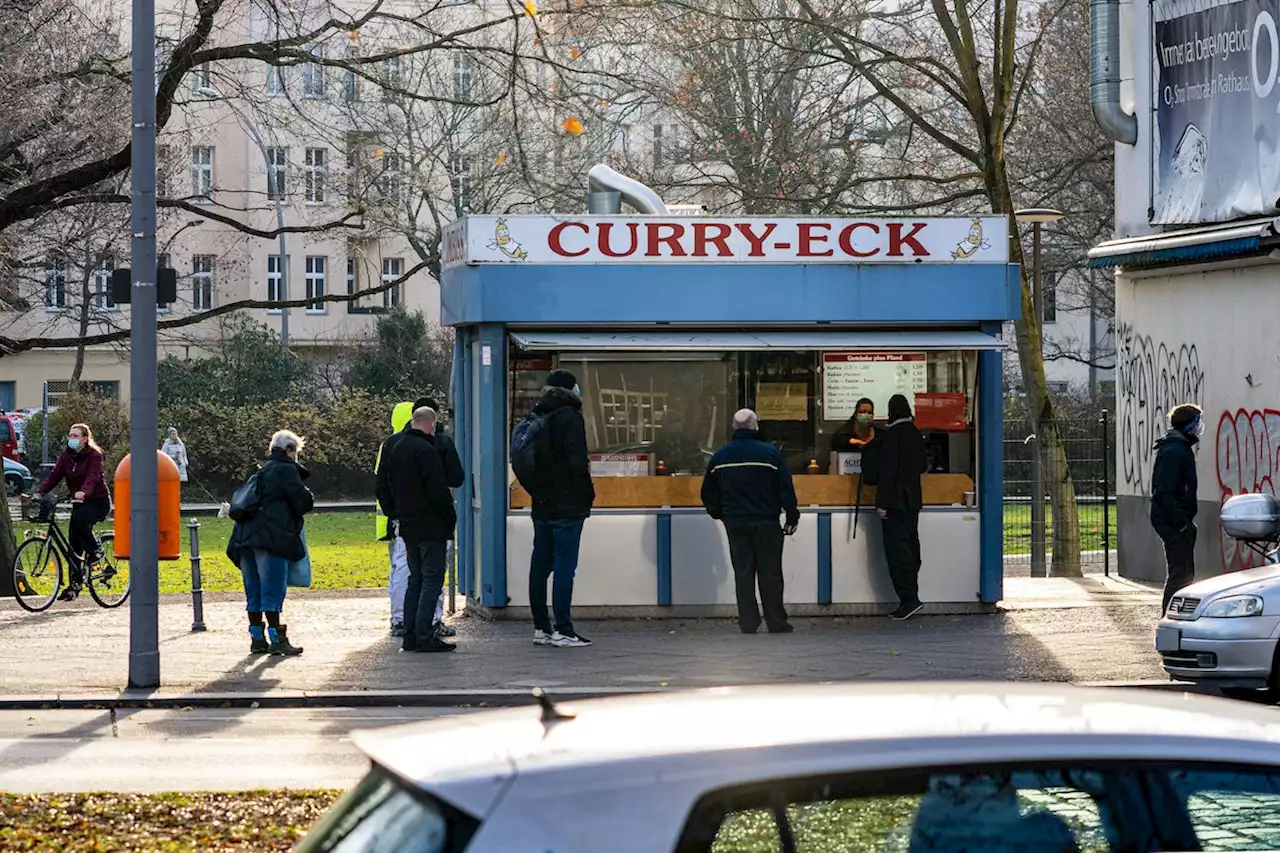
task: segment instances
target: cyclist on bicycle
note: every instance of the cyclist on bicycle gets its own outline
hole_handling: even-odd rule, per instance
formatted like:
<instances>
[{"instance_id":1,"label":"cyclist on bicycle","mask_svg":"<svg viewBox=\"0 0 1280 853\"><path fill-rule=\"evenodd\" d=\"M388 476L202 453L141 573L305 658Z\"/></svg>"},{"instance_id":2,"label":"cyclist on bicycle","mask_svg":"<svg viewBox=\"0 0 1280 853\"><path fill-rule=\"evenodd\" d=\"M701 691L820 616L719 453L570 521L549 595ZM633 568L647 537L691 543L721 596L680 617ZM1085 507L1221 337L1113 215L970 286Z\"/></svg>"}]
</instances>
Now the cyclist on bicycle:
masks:
<instances>
[{"instance_id":1,"label":"cyclist on bicycle","mask_svg":"<svg viewBox=\"0 0 1280 853\"><path fill-rule=\"evenodd\" d=\"M59 598L71 601L77 596L84 583L84 567L75 560L88 555L88 562L92 563L100 559L94 535L94 525L106 519L111 509L111 497L104 475L103 452L95 442L89 425L77 422L68 431L67 448L47 478L37 490L36 495L42 499L61 482L65 481L74 501L69 524L69 542L74 555L70 568L71 584Z\"/></svg>"}]
</instances>

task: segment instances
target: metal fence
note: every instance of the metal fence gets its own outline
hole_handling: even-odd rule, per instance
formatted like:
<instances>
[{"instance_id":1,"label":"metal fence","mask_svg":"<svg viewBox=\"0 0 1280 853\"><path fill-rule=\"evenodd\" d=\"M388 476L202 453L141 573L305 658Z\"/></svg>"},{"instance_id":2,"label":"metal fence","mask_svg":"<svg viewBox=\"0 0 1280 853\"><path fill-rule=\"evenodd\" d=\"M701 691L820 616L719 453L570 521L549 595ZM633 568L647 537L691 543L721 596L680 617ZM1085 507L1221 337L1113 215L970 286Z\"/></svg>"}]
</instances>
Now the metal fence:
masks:
<instances>
[{"instance_id":1,"label":"metal fence","mask_svg":"<svg viewBox=\"0 0 1280 853\"><path fill-rule=\"evenodd\" d=\"M1061 456L1053 453L1029 415L1008 416L1004 423L1004 547L1006 576L1043 577L1051 574L1098 573L1108 574L1115 565L1116 519L1114 509L1115 482L1113 452L1115 441L1115 418L1105 409L1091 415L1061 417L1053 422L1064 449L1065 467ZM1066 511L1055 511L1053 494L1068 473L1073 487L1074 505L1066 501ZM1079 524L1078 548L1071 542L1069 516L1073 507Z\"/></svg>"}]
</instances>

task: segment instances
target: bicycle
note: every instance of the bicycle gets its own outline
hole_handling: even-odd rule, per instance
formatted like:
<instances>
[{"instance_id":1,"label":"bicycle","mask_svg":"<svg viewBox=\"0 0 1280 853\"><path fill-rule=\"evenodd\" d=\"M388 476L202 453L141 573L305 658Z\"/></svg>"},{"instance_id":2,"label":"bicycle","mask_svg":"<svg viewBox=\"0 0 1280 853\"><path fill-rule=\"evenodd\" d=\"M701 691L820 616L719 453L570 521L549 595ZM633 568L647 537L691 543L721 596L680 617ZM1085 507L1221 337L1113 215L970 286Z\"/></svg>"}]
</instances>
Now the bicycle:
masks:
<instances>
[{"instance_id":1,"label":"bicycle","mask_svg":"<svg viewBox=\"0 0 1280 853\"><path fill-rule=\"evenodd\" d=\"M16 551L13 566L14 596L20 606L31 612L43 612L58 600L66 582L65 572L72 565L73 554L69 540L56 519L56 502L36 501L24 506L23 517L28 522L48 525L44 534L28 529L25 540ZM99 558L86 562L83 581L95 602L105 608L117 608L126 601L130 592L130 575L127 562L119 563L114 556L114 532L99 533L94 532Z\"/></svg>"}]
</instances>

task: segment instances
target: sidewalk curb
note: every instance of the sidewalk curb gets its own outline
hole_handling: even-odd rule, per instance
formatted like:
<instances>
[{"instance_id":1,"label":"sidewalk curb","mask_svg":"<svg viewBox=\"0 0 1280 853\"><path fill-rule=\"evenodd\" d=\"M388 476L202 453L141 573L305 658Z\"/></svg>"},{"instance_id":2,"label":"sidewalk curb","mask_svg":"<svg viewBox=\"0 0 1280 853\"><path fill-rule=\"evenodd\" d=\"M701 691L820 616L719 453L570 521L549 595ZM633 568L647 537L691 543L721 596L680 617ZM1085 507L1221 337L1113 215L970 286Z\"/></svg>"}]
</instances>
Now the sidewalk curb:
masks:
<instances>
[{"instance_id":1,"label":"sidewalk curb","mask_svg":"<svg viewBox=\"0 0 1280 853\"><path fill-rule=\"evenodd\" d=\"M128 690L117 693L16 696L0 696L0 710L82 710L226 708L239 709L361 708L392 707L517 707L535 704L532 688L440 691L278 691L259 693L151 693L146 691ZM612 687L587 688L553 687L547 691L556 700L579 700L677 691L682 688ZM1153 680L1122 682L1078 682L1075 686L1111 689L1131 689L1202 694L1216 694L1212 687L1168 681Z\"/></svg>"}]
</instances>

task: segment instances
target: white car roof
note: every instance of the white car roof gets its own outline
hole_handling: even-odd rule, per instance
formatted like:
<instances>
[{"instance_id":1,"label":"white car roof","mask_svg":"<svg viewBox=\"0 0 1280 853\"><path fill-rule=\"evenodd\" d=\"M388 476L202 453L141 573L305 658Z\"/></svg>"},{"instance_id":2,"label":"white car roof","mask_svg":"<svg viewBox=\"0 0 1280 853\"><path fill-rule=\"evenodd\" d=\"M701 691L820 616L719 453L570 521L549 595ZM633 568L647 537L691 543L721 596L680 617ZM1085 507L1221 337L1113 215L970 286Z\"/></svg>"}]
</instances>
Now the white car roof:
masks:
<instances>
[{"instance_id":1,"label":"white car roof","mask_svg":"<svg viewBox=\"0 0 1280 853\"><path fill-rule=\"evenodd\" d=\"M1259 742L1278 746L1255 754L1258 761L1280 763L1280 720L1275 711L1238 702L1172 693L1035 684L911 683L722 688L556 704L559 710L575 718L543 726L538 706L486 711L357 735L356 742L373 762L459 807L483 816L512 778L574 771L582 779L600 775L582 771L608 764L608 778L616 783L626 779L629 766L637 777L652 774L655 761L696 767L701 757L710 765L715 754L754 749L775 755L780 747L809 755L830 751L868 750L872 742L911 742L913 752L926 740L962 742L970 749L980 739L1018 738L1021 742L1045 742L1064 735L1108 744L1104 757L1125 744L1149 743L1152 737L1218 744L1235 741L1252 751ZM1130 757L1162 757L1141 752Z\"/></svg>"}]
</instances>

